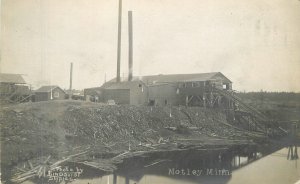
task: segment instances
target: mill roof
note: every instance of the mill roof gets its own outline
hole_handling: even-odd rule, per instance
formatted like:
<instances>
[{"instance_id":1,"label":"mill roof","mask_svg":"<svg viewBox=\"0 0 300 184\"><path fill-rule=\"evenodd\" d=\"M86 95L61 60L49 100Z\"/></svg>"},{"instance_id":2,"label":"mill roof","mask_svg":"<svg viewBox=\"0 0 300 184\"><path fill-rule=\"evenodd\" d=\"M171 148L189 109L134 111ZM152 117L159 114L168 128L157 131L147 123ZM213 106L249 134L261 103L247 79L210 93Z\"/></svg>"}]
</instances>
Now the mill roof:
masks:
<instances>
[{"instance_id":1,"label":"mill roof","mask_svg":"<svg viewBox=\"0 0 300 184\"><path fill-rule=\"evenodd\" d=\"M157 75L153 75L137 77L133 77L133 81L142 81L147 84L164 83L183 82L203 81L213 80L216 77L220 77L227 81L227 82L231 83L231 81L224 75L220 72L212 72L210 73L204 73L184 74L173 74L161 75L163 74ZM115 78L107 82L115 82L116 80Z\"/></svg>"},{"instance_id":2,"label":"mill roof","mask_svg":"<svg viewBox=\"0 0 300 184\"><path fill-rule=\"evenodd\" d=\"M4 73L0 73L0 82L3 83L7 83L20 84L24 84L26 83L21 74L12 74Z\"/></svg>"}]
</instances>

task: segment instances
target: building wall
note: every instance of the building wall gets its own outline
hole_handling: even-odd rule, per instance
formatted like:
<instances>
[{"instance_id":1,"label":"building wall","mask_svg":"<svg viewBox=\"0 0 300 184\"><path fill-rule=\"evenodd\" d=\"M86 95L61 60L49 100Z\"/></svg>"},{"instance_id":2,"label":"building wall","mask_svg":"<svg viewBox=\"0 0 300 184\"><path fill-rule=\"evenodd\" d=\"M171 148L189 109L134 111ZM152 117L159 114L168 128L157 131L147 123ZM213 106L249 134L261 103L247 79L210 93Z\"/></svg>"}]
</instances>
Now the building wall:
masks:
<instances>
[{"instance_id":1,"label":"building wall","mask_svg":"<svg viewBox=\"0 0 300 184\"><path fill-rule=\"evenodd\" d=\"M22 85L18 85L11 83L0 83L0 94L1 96L5 96L9 95L8 96L14 93L18 95L30 95L30 91L28 86Z\"/></svg>"},{"instance_id":2,"label":"building wall","mask_svg":"<svg viewBox=\"0 0 300 184\"><path fill-rule=\"evenodd\" d=\"M215 80L209 81L201 81L185 82L170 84L165 84L159 85L149 86L149 97L148 95L149 100L155 101L155 105L186 105L186 97L190 98L192 95L196 99L197 103L202 103L200 99L202 99L204 93L213 90L212 86L220 88L224 88L223 84L224 85L225 84L228 86L224 86L228 89L232 89L232 86L230 81L221 76L217 76ZM199 100L197 99L200 98Z\"/></svg>"},{"instance_id":3,"label":"building wall","mask_svg":"<svg viewBox=\"0 0 300 184\"><path fill-rule=\"evenodd\" d=\"M101 96L101 94L103 90L101 87L96 87L94 88L88 88L84 89L84 96L88 96L86 95L93 96L98 96L96 95Z\"/></svg>"},{"instance_id":4,"label":"building wall","mask_svg":"<svg viewBox=\"0 0 300 184\"><path fill-rule=\"evenodd\" d=\"M35 100L36 102L41 101L45 101L50 100L50 94L49 94L46 92L43 92L39 93L35 93Z\"/></svg>"},{"instance_id":5,"label":"building wall","mask_svg":"<svg viewBox=\"0 0 300 184\"><path fill-rule=\"evenodd\" d=\"M201 95L205 92L205 88L203 87L190 87L186 88L179 88L179 93L182 95ZM208 87L207 88L208 90Z\"/></svg>"},{"instance_id":6,"label":"building wall","mask_svg":"<svg viewBox=\"0 0 300 184\"><path fill-rule=\"evenodd\" d=\"M65 99L65 95L66 95L64 91L59 88L56 88L52 90L52 93L53 100L61 100ZM51 94L49 93L49 97L51 100L51 95L50 97Z\"/></svg>"},{"instance_id":7,"label":"building wall","mask_svg":"<svg viewBox=\"0 0 300 184\"><path fill-rule=\"evenodd\" d=\"M168 84L164 84L166 85L159 85L149 86L148 89L149 94L148 97L150 101L153 100L155 101L155 105L162 105L160 106L167 105L179 105L181 102L182 101L181 96L180 94L177 94L177 89L178 89L176 85Z\"/></svg>"},{"instance_id":8,"label":"building wall","mask_svg":"<svg viewBox=\"0 0 300 184\"><path fill-rule=\"evenodd\" d=\"M142 84L139 84L139 85L132 87L131 86L130 93L130 104L133 105L147 105L148 101L148 90L146 86Z\"/></svg>"},{"instance_id":9,"label":"building wall","mask_svg":"<svg viewBox=\"0 0 300 184\"><path fill-rule=\"evenodd\" d=\"M130 90L128 89L105 89L103 92L103 102L105 102L105 103L109 100L114 100L116 104L130 104Z\"/></svg>"},{"instance_id":10,"label":"building wall","mask_svg":"<svg viewBox=\"0 0 300 184\"><path fill-rule=\"evenodd\" d=\"M142 83L136 82L132 82L126 86L129 89L117 89L119 88L113 89L103 89L103 91L101 101L105 103L109 100L113 100L118 104L122 104L141 105L147 105L148 101L148 92L147 87Z\"/></svg>"},{"instance_id":11,"label":"building wall","mask_svg":"<svg viewBox=\"0 0 300 184\"><path fill-rule=\"evenodd\" d=\"M38 101L46 101L51 100L51 92L36 92L35 95L35 99L36 103ZM53 96L52 100L61 100L65 99L65 95L66 95L64 91L59 88L56 88L52 90L52 98Z\"/></svg>"},{"instance_id":12,"label":"building wall","mask_svg":"<svg viewBox=\"0 0 300 184\"><path fill-rule=\"evenodd\" d=\"M216 81L216 87L223 89L232 90L232 82L230 81L222 75L220 74L217 75L212 78ZM222 86L225 85L227 86Z\"/></svg>"},{"instance_id":13,"label":"building wall","mask_svg":"<svg viewBox=\"0 0 300 184\"><path fill-rule=\"evenodd\" d=\"M84 89L84 97L86 101L91 101L95 102L97 100L94 98L98 97L98 101L100 102L104 102L105 98L104 100L103 89L100 87L96 87L94 88L90 88Z\"/></svg>"}]
</instances>

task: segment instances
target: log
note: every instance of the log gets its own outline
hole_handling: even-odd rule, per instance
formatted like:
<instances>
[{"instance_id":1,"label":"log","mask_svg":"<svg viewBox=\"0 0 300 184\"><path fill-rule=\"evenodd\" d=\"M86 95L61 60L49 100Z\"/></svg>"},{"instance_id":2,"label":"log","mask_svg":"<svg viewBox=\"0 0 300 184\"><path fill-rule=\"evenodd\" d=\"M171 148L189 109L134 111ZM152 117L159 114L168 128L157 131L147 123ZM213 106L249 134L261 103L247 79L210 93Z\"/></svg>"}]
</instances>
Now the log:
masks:
<instances>
[{"instance_id":1,"label":"log","mask_svg":"<svg viewBox=\"0 0 300 184\"><path fill-rule=\"evenodd\" d=\"M51 155L49 155L45 161L42 163L46 164L49 160L51 157Z\"/></svg>"},{"instance_id":2,"label":"log","mask_svg":"<svg viewBox=\"0 0 300 184\"><path fill-rule=\"evenodd\" d=\"M34 173L36 173L38 168L40 167L38 166L36 166L36 167L24 173L17 176L17 178L20 178L28 175Z\"/></svg>"},{"instance_id":3,"label":"log","mask_svg":"<svg viewBox=\"0 0 300 184\"><path fill-rule=\"evenodd\" d=\"M39 168L37 174L39 178L40 178L42 174L41 173L42 168L43 170L43 166L39 166L41 167Z\"/></svg>"},{"instance_id":4,"label":"log","mask_svg":"<svg viewBox=\"0 0 300 184\"><path fill-rule=\"evenodd\" d=\"M16 169L22 172L26 172L27 171L18 167L16 167Z\"/></svg>"},{"instance_id":5,"label":"log","mask_svg":"<svg viewBox=\"0 0 300 184\"><path fill-rule=\"evenodd\" d=\"M88 152L88 150L80 153L79 153L67 156L69 157L67 158L70 158L78 156L84 154ZM89 149L89 148L88 147L88 149Z\"/></svg>"},{"instance_id":6,"label":"log","mask_svg":"<svg viewBox=\"0 0 300 184\"><path fill-rule=\"evenodd\" d=\"M145 145L141 144L140 146L142 146L153 149L157 149L153 147L152 146L146 145Z\"/></svg>"},{"instance_id":7,"label":"log","mask_svg":"<svg viewBox=\"0 0 300 184\"><path fill-rule=\"evenodd\" d=\"M108 163L101 162L103 163L89 162L77 162L84 165L89 166L93 168L105 171L110 172L114 171L116 168L117 167L112 164Z\"/></svg>"},{"instance_id":8,"label":"log","mask_svg":"<svg viewBox=\"0 0 300 184\"><path fill-rule=\"evenodd\" d=\"M170 160L161 160L156 162L155 162L151 164L145 166L143 167L147 167L155 165L159 163L167 161L172 161Z\"/></svg>"},{"instance_id":9,"label":"log","mask_svg":"<svg viewBox=\"0 0 300 184\"><path fill-rule=\"evenodd\" d=\"M28 161L27 161L30 167L30 169L33 169L33 166L31 162L30 161L29 159Z\"/></svg>"},{"instance_id":10,"label":"log","mask_svg":"<svg viewBox=\"0 0 300 184\"><path fill-rule=\"evenodd\" d=\"M35 176L37 174L30 174L32 175L28 175L20 178L11 179L12 182L17 182L15 183L19 182L22 182L30 178Z\"/></svg>"},{"instance_id":11,"label":"log","mask_svg":"<svg viewBox=\"0 0 300 184\"><path fill-rule=\"evenodd\" d=\"M129 151L125 151L125 152L118 155L112 158L113 159L115 159L124 155L128 153L129 153Z\"/></svg>"}]
</instances>

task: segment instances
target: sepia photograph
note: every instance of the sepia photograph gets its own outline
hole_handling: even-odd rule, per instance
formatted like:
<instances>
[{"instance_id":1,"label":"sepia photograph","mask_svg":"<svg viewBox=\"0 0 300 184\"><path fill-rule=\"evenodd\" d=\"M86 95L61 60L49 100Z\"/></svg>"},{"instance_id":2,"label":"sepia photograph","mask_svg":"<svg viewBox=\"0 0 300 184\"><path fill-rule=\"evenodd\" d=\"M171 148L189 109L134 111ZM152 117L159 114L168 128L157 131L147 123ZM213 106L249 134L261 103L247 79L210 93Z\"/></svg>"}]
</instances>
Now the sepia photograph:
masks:
<instances>
[{"instance_id":1,"label":"sepia photograph","mask_svg":"<svg viewBox=\"0 0 300 184\"><path fill-rule=\"evenodd\" d=\"M0 46L0 184L300 184L300 0L104 0L0 0Z\"/></svg>"}]
</instances>

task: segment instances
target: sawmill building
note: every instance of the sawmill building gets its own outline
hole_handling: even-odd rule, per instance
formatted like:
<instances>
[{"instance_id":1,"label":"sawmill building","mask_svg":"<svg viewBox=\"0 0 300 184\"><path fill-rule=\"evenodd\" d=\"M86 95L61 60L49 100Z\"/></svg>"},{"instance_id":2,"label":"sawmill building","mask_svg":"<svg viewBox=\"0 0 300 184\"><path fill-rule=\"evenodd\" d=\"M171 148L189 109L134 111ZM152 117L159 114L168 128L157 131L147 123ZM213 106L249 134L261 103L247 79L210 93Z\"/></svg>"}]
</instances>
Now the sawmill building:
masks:
<instances>
[{"instance_id":1,"label":"sawmill building","mask_svg":"<svg viewBox=\"0 0 300 184\"><path fill-rule=\"evenodd\" d=\"M147 105L158 105L162 106L167 105L179 105L202 106L213 106L222 103L220 94L216 92L216 89L223 90L232 90L232 82L220 72L215 72L211 73L187 74L157 75L137 77L133 77L131 81L118 82L114 79L105 83L104 85L99 88L90 88L85 91L85 95L98 95L97 98L100 101L105 103L109 100L113 100L118 104Z\"/></svg>"}]
</instances>

